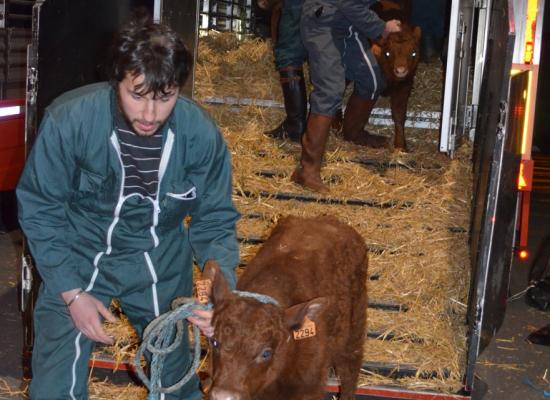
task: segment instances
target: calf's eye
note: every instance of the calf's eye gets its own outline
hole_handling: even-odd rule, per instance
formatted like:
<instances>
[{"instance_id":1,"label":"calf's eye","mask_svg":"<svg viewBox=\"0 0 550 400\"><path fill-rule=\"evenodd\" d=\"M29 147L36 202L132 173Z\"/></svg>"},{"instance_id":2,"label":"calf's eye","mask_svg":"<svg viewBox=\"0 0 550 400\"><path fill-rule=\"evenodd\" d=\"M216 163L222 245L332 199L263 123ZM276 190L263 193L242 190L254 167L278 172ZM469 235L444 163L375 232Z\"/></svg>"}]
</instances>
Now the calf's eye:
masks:
<instances>
[{"instance_id":1,"label":"calf's eye","mask_svg":"<svg viewBox=\"0 0 550 400\"><path fill-rule=\"evenodd\" d=\"M272 358L273 352L271 348L264 348L260 354L260 357L259 357L261 361L267 361Z\"/></svg>"},{"instance_id":2,"label":"calf's eye","mask_svg":"<svg viewBox=\"0 0 550 400\"><path fill-rule=\"evenodd\" d=\"M415 58L417 54L416 51L413 51L411 54L412 57Z\"/></svg>"},{"instance_id":3,"label":"calf's eye","mask_svg":"<svg viewBox=\"0 0 550 400\"><path fill-rule=\"evenodd\" d=\"M391 54L389 51L386 51L385 54L385 56L389 58Z\"/></svg>"},{"instance_id":4,"label":"calf's eye","mask_svg":"<svg viewBox=\"0 0 550 400\"><path fill-rule=\"evenodd\" d=\"M209 341L211 341L211 344L214 349L217 349L219 346L219 342L214 338L213 338Z\"/></svg>"}]
</instances>

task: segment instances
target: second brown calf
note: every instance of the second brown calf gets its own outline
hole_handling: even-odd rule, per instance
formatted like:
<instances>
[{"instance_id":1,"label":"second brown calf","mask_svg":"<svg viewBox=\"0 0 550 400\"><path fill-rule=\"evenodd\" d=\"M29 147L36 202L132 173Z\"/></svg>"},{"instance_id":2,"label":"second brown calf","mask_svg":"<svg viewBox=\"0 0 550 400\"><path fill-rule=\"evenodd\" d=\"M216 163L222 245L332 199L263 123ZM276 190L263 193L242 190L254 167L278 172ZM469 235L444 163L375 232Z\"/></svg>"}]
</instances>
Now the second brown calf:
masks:
<instances>
[{"instance_id":1,"label":"second brown calf","mask_svg":"<svg viewBox=\"0 0 550 400\"><path fill-rule=\"evenodd\" d=\"M375 56L383 71L386 83L386 88L382 95L390 98L392 118L395 126L394 143L394 147L399 149L406 150L406 145L404 129L405 125L408 102L414 83L414 79L419 59L419 48L421 33L420 28L411 26L403 23L401 32L393 33L389 34L387 38L383 39L378 43L374 44L372 49Z\"/></svg>"},{"instance_id":2,"label":"second brown calf","mask_svg":"<svg viewBox=\"0 0 550 400\"><path fill-rule=\"evenodd\" d=\"M214 338L212 342L212 385L209 399L218 400L318 400L323 398L329 367L333 366L341 381L341 400L354 399L354 393L362 359L366 320L367 295L366 290L367 268L367 249L361 236L349 226L331 217L306 218L286 217L280 221L238 281L238 290L268 295L277 301L278 305L263 303L255 299L242 297L230 291L222 275L217 268L207 265L204 276L212 280L212 301L214 305Z\"/></svg>"}]
</instances>

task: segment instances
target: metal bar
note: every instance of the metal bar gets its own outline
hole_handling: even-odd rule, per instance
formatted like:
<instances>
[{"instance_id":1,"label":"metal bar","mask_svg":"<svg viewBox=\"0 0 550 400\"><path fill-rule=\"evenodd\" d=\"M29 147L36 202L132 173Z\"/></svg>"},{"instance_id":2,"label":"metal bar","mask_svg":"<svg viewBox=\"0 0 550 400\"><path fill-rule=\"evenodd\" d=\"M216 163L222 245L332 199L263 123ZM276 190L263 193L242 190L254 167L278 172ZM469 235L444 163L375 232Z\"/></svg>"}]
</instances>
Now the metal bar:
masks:
<instances>
[{"instance_id":1,"label":"metal bar","mask_svg":"<svg viewBox=\"0 0 550 400\"><path fill-rule=\"evenodd\" d=\"M261 191L257 193L253 193L247 190L236 192L237 195L249 198L266 197L278 200L295 200L307 203L317 202L321 204L338 205L365 206L385 209L389 208L404 209L412 207L414 203L412 202L405 202L401 203L396 201L378 202L373 200L359 199L345 199L322 197L317 197L292 193L282 192L271 193L265 191Z\"/></svg>"},{"instance_id":2,"label":"metal bar","mask_svg":"<svg viewBox=\"0 0 550 400\"><path fill-rule=\"evenodd\" d=\"M369 300L368 305L369 308L378 309L386 311L405 312L409 310L408 306L390 301L381 301Z\"/></svg>"},{"instance_id":3,"label":"metal bar","mask_svg":"<svg viewBox=\"0 0 550 400\"><path fill-rule=\"evenodd\" d=\"M26 20L30 21L32 18L32 16L23 14L13 14L10 13L6 14L6 19L17 20Z\"/></svg>"},{"instance_id":4,"label":"metal bar","mask_svg":"<svg viewBox=\"0 0 550 400\"><path fill-rule=\"evenodd\" d=\"M388 331L390 332L382 331L367 331L367 337L372 339L381 340L393 340L406 342L410 342L420 344L424 344L425 340L417 336L413 335L402 336L394 332Z\"/></svg>"},{"instance_id":5,"label":"metal bar","mask_svg":"<svg viewBox=\"0 0 550 400\"><path fill-rule=\"evenodd\" d=\"M414 400L471 400L470 395L458 394L446 394L440 393L388 388L375 386L373 387L361 387L357 389L355 393L358 399L359 400L366 400L393 399L397 400L401 399ZM329 384L325 386L325 390L330 393L339 393L339 382L329 382Z\"/></svg>"},{"instance_id":6,"label":"metal bar","mask_svg":"<svg viewBox=\"0 0 550 400\"><path fill-rule=\"evenodd\" d=\"M34 0L7 0L10 5L12 4L19 5L30 6L34 6L35 2Z\"/></svg>"},{"instance_id":7,"label":"metal bar","mask_svg":"<svg viewBox=\"0 0 550 400\"><path fill-rule=\"evenodd\" d=\"M450 371L444 368L441 372L435 371L426 371L420 372L414 366L388 363L368 362L364 362L361 367L361 371L384 376L395 379L407 377L416 377L422 379L431 379L435 378L444 379L450 376Z\"/></svg>"},{"instance_id":8,"label":"metal bar","mask_svg":"<svg viewBox=\"0 0 550 400\"><path fill-rule=\"evenodd\" d=\"M241 98L233 97L206 96L199 100L205 103L216 105L243 106L255 105L259 107L274 108L284 108L284 105L280 102L268 99ZM405 123L405 127L430 129L439 129L441 113L430 111L407 111L407 119ZM374 108L368 122L373 125L388 126L393 125L393 121L391 118L391 110L387 108Z\"/></svg>"}]
</instances>

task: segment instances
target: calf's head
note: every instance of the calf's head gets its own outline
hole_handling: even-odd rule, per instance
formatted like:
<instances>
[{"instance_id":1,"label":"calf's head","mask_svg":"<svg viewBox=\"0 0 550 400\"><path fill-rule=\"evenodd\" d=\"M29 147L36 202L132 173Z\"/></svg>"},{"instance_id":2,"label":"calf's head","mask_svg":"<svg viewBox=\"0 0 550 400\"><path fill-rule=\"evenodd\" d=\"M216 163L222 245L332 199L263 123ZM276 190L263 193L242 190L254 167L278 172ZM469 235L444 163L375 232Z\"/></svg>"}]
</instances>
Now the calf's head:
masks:
<instances>
[{"instance_id":1,"label":"calf's head","mask_svg":"<svg viewBox=\"0 0 550 400\"><path fill-rule=\"evenodd\" d=\"M400 32L392 33L372 46L372 50L376 57L384 72L386 79L393 81L401 81L412 77L417 67L419 59L419 51L418 51L421 35L421 31L419 27L412 28L408 25L404 24Z\"/></svg>"},{"instance_id":2,"label":"calf's head","mask_svg":"<svg viewBox=\"0 0 550 400\"><path fill-rule=\"evenodd\" d=\"M212 281L211 301L214 305L214 335L211 341L211 352L212 384L210 392L210 400L250 400L274 384L295 356L295 344L292 332L299 328L306 317L315 322L325 306L326 298L319 298L284 309L278 305L262 303L255 299L243 297L231 292L223 276L217 267L210 264L205 269L203 276Z\"/></svg>"}]
</instances>

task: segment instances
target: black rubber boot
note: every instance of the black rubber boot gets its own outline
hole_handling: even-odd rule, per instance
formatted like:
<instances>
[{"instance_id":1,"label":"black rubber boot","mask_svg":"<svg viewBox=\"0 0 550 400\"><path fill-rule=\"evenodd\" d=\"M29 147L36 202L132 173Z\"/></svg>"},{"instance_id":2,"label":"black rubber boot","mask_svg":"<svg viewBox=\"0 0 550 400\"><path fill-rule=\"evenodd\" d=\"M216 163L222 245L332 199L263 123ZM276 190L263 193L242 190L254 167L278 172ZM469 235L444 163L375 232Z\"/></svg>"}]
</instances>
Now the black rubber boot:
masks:
<instances>
[{"instance_id":1,"label":"black rubber boot","mask_svg":"<svg viewBox=\"0 0 550 400\"><path fill-rule=\"evenodd\" d=\"M285 112L286 110L286 118L277 128L264 133L274 138L283 139L289 139L296 142L300 142L301 137L305 129L307 113L307 98L302 66L291 66L280 70L280 80L283 93Z\"/></svg>"}]
</instances>

